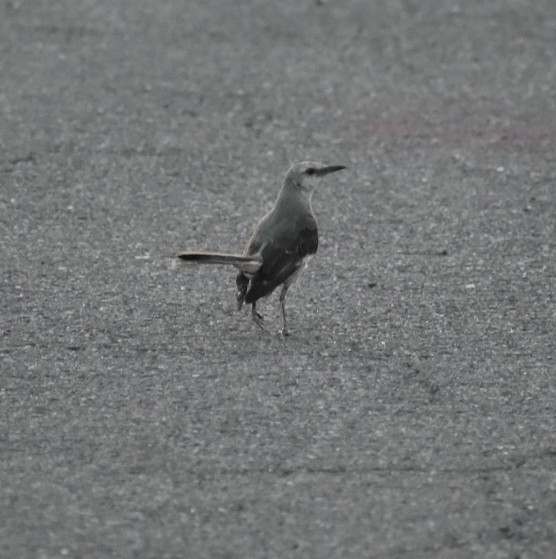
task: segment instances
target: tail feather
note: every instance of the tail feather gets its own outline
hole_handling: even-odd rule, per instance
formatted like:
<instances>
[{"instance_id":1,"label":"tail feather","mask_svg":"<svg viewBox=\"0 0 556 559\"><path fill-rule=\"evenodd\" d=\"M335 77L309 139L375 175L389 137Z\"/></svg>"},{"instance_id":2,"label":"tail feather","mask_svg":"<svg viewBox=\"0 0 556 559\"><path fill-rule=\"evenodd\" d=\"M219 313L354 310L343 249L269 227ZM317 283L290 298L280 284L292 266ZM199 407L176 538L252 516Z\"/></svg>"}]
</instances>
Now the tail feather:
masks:
<instances>
[{"instance_id":1,"label":"tail feather","mask_svg":"<svg viewBox=\"0 0 556 559\"><path fill-rule=\"evenodd\" d=\"M184 252L176 255L178 258L184 261L200 263L201 264L219 264L232 265L242 272L247 273L255 273L261 267L262 263L260 257L220 253L206 252Z\"/></svg>"}]
</instances>

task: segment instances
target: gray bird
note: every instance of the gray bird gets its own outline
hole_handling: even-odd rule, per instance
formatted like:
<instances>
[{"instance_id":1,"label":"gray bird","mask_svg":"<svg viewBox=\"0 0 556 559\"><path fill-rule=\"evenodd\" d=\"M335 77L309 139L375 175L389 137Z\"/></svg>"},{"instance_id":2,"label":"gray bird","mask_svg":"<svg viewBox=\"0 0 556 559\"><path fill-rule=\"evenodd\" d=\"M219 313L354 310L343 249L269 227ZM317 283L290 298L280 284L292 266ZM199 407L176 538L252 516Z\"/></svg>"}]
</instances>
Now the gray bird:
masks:
<instances>
[{"instance_id":1,"label":"gray bird","mask_svg":"<svg viewBox=\"0 0 556 559\"><path fill-rule=\"evenodd\" d=\"M289 335L286 321L285 298L289 288L295 281L305 265L305 258L316 253L318 245L318 232L316 220L311 207L311 197L320 179L331 173L345 169L345 167L306 161L292 166L287 172L273 209L258 222L243 255L208 252L184 252L177 255L180 260L206 264L225 264L232 265L239 270L236 278L237 290L237 309L241 309L244 303L252 304L252 318L259 327L266 331L263 316L256 310L256 303L260 298L269 296L278 286L282 286L280 297L283 319L282 335Z\"/></svg>"}]
</instances>

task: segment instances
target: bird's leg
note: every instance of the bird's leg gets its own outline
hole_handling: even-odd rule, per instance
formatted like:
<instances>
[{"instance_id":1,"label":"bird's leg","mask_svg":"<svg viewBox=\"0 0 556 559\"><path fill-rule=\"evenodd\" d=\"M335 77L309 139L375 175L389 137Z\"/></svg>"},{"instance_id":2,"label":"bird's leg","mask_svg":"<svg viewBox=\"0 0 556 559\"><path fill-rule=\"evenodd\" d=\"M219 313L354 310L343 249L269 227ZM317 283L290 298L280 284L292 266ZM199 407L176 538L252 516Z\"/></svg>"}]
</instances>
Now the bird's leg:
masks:
<instances>
[{"instance_id":1,"label":"bird's leg","mask_svg":"<svg viewBox=\"0 0 556 559\"><path fill-rule=\"evenodd\" d=\"M237 310L240 311L244 302L248 287L249 279L241 272L239 272L236 277L237 293L236 297L237 301Z\"/></svg>"},{"instance_id":2,"label":"bird's leg","mask_svg":"<svg viewBox=\"0 0 556 559\"><path fill-rule=\"evenodd\" d=\"M264 320L262 315L256 311L256 302L252 302L252 317L254 321L262 330L267 331L268 331L264 323Z\"/></svg>"},{"instance_id":3,"label":"bird's leg","mask_svg":"<svg viewBox=\"0 0 556 559\"><path fill-rule=\"evenodd\" d=\"M283 328L281 332L282 336L288 336L289 332L287 328L286 317L285 302L285 298L289 287L285 284L284 284L281 291L279 299L281 304L283 317Z\"/></svg>"}]
</instances>

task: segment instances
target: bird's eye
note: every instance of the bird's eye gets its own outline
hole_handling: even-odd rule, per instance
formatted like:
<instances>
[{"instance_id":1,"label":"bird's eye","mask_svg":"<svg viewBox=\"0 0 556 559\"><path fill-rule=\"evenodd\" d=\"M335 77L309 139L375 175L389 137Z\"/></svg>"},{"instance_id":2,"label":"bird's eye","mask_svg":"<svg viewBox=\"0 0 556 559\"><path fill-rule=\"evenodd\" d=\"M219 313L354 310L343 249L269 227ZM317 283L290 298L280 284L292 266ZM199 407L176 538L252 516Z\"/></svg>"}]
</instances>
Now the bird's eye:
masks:
<instances>
[{"instance_id":1,"label":"bird's eye","mask_svg":"<svg viewBox=\"0 0 556 559\"><path fill-rule=\"evenodd\" d=\"M309 168L306 170L306 174L309 175L314 175L316 173L316 169L314 168Z\"/></svg>"}]
</instances>

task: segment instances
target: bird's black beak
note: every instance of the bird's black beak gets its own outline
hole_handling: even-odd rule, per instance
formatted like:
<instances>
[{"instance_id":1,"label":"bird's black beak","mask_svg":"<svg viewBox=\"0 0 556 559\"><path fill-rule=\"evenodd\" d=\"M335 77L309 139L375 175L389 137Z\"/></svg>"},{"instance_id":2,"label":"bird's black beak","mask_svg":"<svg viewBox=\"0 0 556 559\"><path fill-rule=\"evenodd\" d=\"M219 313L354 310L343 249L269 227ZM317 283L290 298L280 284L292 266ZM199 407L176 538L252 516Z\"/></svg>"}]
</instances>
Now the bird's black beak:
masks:
<instances>
[{"instance_id":1,"label":"bird's black beak","mask_svg":"<svg viewBox=\"0 0 556 559\"><path fill-rule=\"evenodd\" d=\"M325 175L342 170L346 169L346 167L345 166L337 165L332 165L330 166L326 166L320 169L318 172L319 175Z\"/></svg>"}]
</instances>

